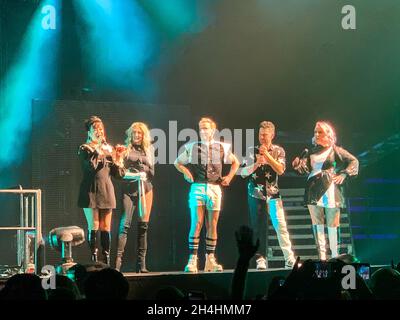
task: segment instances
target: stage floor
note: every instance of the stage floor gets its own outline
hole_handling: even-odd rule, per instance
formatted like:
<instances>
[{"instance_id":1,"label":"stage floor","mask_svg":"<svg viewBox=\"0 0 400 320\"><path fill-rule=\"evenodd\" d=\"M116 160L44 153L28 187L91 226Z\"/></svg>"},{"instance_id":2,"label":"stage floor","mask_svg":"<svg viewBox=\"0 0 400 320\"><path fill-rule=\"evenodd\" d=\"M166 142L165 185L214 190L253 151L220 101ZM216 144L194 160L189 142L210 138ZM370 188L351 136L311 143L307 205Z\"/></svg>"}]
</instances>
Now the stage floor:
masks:
<instances>
[{"instance_id":1,"label":"stage floor","mask_svg":"<svg viewBox=\"0 0 400 320\"><path fill-rule=\"evenodd\" d=\"M197 292L201 291L206 295L207 299L229 299L232 279L234 270L229 269L221 272L208 272L200 271L196 274L186 273L182 271L172 272L152 272L147 274L129 273L123 273L130 283L129 299L142 299L146 300L155 298L159 289L168 286L173 286L179 289L185 294L195 291ZM282 268L276 268L263 271L252 269L248 270L246 286L246 298L253 298L258 294L264 295L273 277L278 276L286 277L291 270Z\"/></svg>"},{"instance_id":2,"label":"stage floor","mask_svg":"<svg viewBox=\"0 0 400 320\"><path fill-rule=\"evenodd\" d=\"M179 289L185 294L192 291L200 291L204 293L208 299L230 299L231 282L234 270L230 269L222 272L203 272L201 271L196 274L192 274L181 272L153 272L148 274L124 273L130 284L129 299L145 299L143 300L155 299L158 290L163 287L168 286L174 286ZM273 278L279 276L286 277L292 271L289 269L279 268L271 269L261 271L254 269L249 269L247 276L246 284L245 299L253 299L258 296L266 294L270 283ZM384 267L391 267L387 265L375 265L371 267L371 275L378 269Z\"/></svg>"},{"instance_id":3,"label":"stage floor","mask_svg":"<svg viewBox=\"0 0 400 320\"><path fill-rule=\"evenodd\" d=\"M230 269L221 272L206 272L200 271L196 274L188 273L181 271L155 272L151 272L147 274L142 274L131 272L123 272L129 283L129 290L128 299L151 300L155 299L159 290L164 287L173 286L179 289L184 294L191 292L200 292L204 293L207 299L226 300L230 299L231 283L234 270ZM254 269L248 269L246 284L245 299L254 299L258 296L262 296L266 294L270 283L273 278L279 276L285 277L292 271L289 269L279 268L271 269L261 271ZM391 267L388 265L373 265L371 268L371 275L380 268L386 268ZM7 279L0 279L0 290L4 285Z\"/></svg>"}]
</instances>

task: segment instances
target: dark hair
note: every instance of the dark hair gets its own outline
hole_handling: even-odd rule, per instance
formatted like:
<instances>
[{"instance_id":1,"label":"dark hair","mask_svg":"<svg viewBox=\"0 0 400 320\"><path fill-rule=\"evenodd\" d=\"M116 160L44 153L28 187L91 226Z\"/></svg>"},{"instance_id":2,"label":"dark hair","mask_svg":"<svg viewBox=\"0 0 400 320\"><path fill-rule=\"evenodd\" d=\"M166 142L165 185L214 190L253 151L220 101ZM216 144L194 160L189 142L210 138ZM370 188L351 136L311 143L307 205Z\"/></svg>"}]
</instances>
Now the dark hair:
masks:
<instances>
[{"instance_id":1,"label":"dark hair","mask_svg":"<svg viewBox=\"0 0 400 320\"><path fill-rule=\"evenodd\" d=\"M107 268L100 271L92 271L85 281L84 286L85 295L88 300L102 300L106 299L113 300L124 300L127 298L129 290L129 284L125 277L119 272L111 268Z\"/></svg>"},{"instance_id":2,"label":"dark hair","mask_svg":"<svg viewBox=\"0 0 400 320\"><path fill-rule=\"evenodd\" d=\"M42 281L39 276L32 274L17 274L8 279L4 287L0 292L0 300L47 300L47 295L45 291L42 286Z\"/></svg>"},{"instance_id":3,"label":"dark hair","mask_svg":"<svg viewBox=\"0 0 400 320\"><path fill-rule=\"evenodd\" d=\"M90 116L88 120L87 118L84 122L86 131L89 131L91 126L95 123L98 122L102 123L101 117L100 119L98 116Z\"/></svg>"}]
</instances>

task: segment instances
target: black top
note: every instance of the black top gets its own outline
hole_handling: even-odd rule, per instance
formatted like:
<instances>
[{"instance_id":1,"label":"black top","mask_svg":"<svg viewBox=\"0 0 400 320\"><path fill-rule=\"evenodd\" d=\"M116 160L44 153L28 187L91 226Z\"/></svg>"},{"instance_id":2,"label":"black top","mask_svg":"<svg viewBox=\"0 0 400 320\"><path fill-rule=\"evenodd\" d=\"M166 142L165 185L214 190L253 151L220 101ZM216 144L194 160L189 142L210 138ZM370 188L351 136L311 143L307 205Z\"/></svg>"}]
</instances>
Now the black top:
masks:
<instances>
[{"instance_id":1,"label":"black top","mask_svg":"<svg viewBox=\"0 0 400 320\"><path fill-rule=\"evenodd\" d=\"M358 175L359 165L357 158L346 150L338 146L334 145L331 151L322 165L321 172L313 176L308 178L306 186L304 202L305 205L317 205L317 203L331 185L333 175L345 173L349 177L354 177ZM305 155L300 161L300 165L295 170L301 174L308 174L312 171L311 160L311 155L316 154L320 154L328 149L318 145L311 148L310 153L306 150L301 154ZM345 184L341 185L334 184L335 202L337 208L341 208L346 206L344 188ZM349 180L346 177L345 183Z\"/></svg>"},{"instance_id":2,"label":"black top","mask_svg":"<svg viewBox=\"0 0 400 320\"><path fill-rule=\"evenodd\" d=\"M142 147L138 145L133 145L129 153L124 161L124 167L131 172L135 173L140 172L145 172L147 176L147 180L143 182L146 193L152 189L152 180L154 176L154 155L147 155ZM138 187L138 181L127 181L126 179L123 185L123 193L130 195L136 194Z\"/></svg>"},{"instance_id":3,"label":"black top","mask_svg":"<svg viewBox=\"0 0 400 320\"><path fill-rule=\"evenodd\" d=\"M112 175L119 178L124 177L124 169L116 165L113 161L111 156L107 156L103 154L100 155L93 147L88 144L84 144L79 147L78 153L81 163L83 174L83 178L80 185L78 204L79 208L83 208L114 209L116 206L116 202L113 184L111 180Z\"/></svg>"},{"instance_id":4,"label":"black top","mask_svg":"<svg viewBox=\"0 0 400 320\"><path fill-rule=\"evenodd\" d=\"M195 183L212 183L219 184L222 180L222 165L227 162L228 157L231 152L229 144L216 141L206 143L199 141L200 142L195 142L185 145L185 158L184 165L188 168L192 175Z\"/></svg>"},{"instance_id":5,"label":"black top","mask_svg":"<svg viewBox=\"0 0 400 320\"><path fill-rule=\"evenodd\" d=\"M269 164L259 166L248 178L248 195L258 199L267 200L267 198L280 198L279 188L278 183L278 175ZM285 170L286 163L285 153L284 149L277 145L271 144L268 151L272 157L283 165ZM256 156L259 152L260 145L250 148L248 153L250 157L246 159L246 166L253 165L256 161Z\"/></svg>"}]
</instances>

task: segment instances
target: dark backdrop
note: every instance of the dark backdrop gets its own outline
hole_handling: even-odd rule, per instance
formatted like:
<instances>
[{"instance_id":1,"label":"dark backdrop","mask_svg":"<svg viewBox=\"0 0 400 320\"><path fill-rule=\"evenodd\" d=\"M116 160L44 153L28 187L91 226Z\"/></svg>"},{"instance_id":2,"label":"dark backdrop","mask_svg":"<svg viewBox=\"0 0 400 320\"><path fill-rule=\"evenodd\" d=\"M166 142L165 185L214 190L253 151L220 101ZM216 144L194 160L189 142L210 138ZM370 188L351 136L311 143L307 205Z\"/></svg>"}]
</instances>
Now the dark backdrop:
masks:
<instances>
[{"instance_id":1,"label":"dark backdrop","mask_svg":"<svg viewBox=\"0 0 400 320\"><path fill-rule=\"evenodd\" d=\"M62 100L93 101L118 101L137 105L150 104L161 110L170 106L186 106L191 109L189 118L183 120L192 128L201 115L213 115L220 128L254 128L260 120L268 119L277 123L278 133L277 141L287 149L290 160L310 138L316 119L330 119L336 127L340 143L355 154L359 154L387 137L399 132L400 122L398 83L400 79L400 44L398 40L400 4L397 0L353 0L357 15L357 29L345 31L341 27L341 9L348 1L328 1L223 0L196 2L197 9L207 22L199 32L183 32L172 37L159 29L159 52L142 70L158 89L158 94L151 97L141 95L139 91L103 86L88 77L78 32L83 26L70 1L63 1L62 20L63 24L58 69L59 73L57 99ZM398 258L400 214L398 196L400 188L398 165L400 158L398 151L385 150L377 163L369 165L352 184L350 195L359 199L354 216L357 252L365 260L377 263L386 263L391 257ZM38 6L38 1L0 0L0 76L2 80L12 64L14 56L34 10ZM220 241L219 253L226 266L233 266L235 254L233 231L239 223L246 222L243 184L238 178L226 194L226 206L220 220L220 232L226 239ZM31 139L15 164L0 173L2 187L20 184L31 186ZM150 267L165 266L181 269L186 258L175 252L164 261L155 257L149 259ZM176 248L185 252L187 220L169 230L175 234ZM10 201L1 198L3 211L0 217L2 224L14 223L16 208ZM8 262L14 254L9 241L1 237L0 250ZM286 177L280 179L284 187L301 185L302 180ZM156 214L164 215L165 207L154 214L154 224L151 237L157 237ZM115 125L111 122L108 130L120 130L119 135L126 126ZM185 185L178 175L173 174L174 181L184 190ZM157 114L148 112L150 125ZM186 203L176 211L184 212ZM121 104L114 104L116 114ZM159 236L169 233L162 229ZM36 122L37 130L42 123ZM166 112L164 120L169 120Z\"/></svg>"}]
</instances>

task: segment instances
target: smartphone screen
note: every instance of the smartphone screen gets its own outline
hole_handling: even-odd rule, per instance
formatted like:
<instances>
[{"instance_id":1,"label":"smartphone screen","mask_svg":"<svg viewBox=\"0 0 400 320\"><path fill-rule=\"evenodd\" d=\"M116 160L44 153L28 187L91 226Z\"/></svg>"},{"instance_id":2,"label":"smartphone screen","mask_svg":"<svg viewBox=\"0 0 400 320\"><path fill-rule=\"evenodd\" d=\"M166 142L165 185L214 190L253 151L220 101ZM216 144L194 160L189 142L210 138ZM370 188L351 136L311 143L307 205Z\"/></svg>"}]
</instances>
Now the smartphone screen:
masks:
<instances>
[{"instance_id":1,"label":"smartphone screen","mask_svg":"<svg viewBox=\"0 0 400 320\"><path fill-rule=\"evenodd\" d=\"M323 279L329 278L331 275L331 266L328 262L322 261L317 261L315 262L314 263L314 278Z\"/></svg>"},{"instance_id":2,"label":"smartphone screen","mask_svg":"<svg viewBox=\"0 0 400 320\"><path fill-rule=\"evenodd\" d=\"M200 292L192 291L188 293L188 299L191 300L205 300L205 296L204 293Z\"/></svg>"},{"instance_id":3,"label":"smartphone screen","mask_svg":"<svg viewBox=\"0 0 400 320\"><path fill-rule=\"evenodd\" d=\"M357 272L360 277L364 280L370 280L370 265L368 264L359 264L357 267Z\"/></svg>"}]
</instances>

